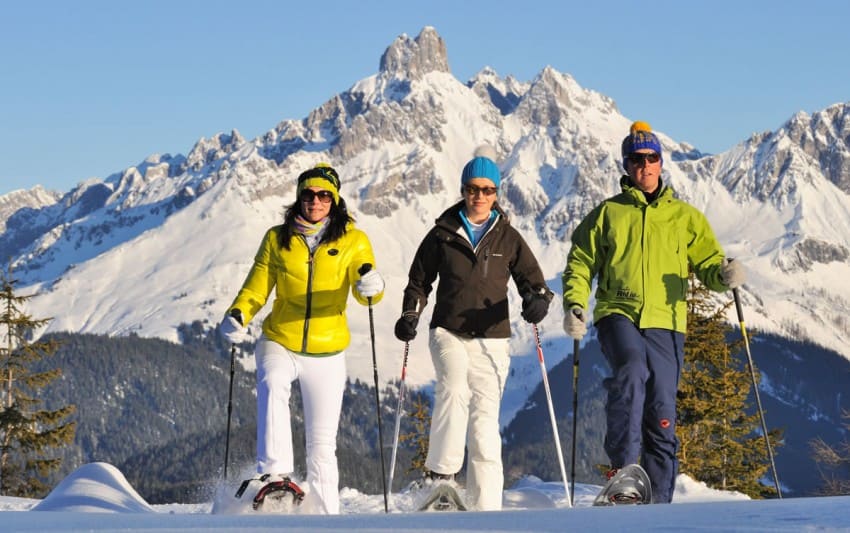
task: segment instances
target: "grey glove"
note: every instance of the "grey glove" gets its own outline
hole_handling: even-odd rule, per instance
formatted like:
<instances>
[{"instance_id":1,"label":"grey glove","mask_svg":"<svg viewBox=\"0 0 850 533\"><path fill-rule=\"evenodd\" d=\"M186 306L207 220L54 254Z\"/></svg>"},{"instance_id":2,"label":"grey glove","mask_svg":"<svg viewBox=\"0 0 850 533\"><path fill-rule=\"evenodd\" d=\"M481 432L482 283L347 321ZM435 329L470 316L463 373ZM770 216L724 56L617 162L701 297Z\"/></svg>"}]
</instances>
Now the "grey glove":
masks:
<instances>
[{"instance_id":1,"label":"grey glove","mask_svg":"<svg viewBox=\"0 0 850 533\"><path fill-rule=\"evenodd\" d=\"M721 267L720 276L722 282L731 289L739 288L745 281L746 277L746 270L743 264L739 261L731 259L726 259Z\"/></svg>"},{"instance_id":2,"label":"grey glove","mask_svg":"<svg viewBox=\"0 0 850 533\"><path fill-rule=\"evenodd\" d=\"M359 294L366 298L373 297L381 293L384 289L385 283L380 274L375 270L370 270L364 274L356 282L355 288Z\"/></svg>"},{"instance_id":3,"label":"grey glove","mask_svg":"<svg viewBox=\"0 0 850 533\"><path fill-rule=\"evenodd\" d=\"M223 319L219 326L219 331L222 338L225 342L232 344L239 344L243 342L248 338L246 330L242 324L241 312L234 310Z\"/></svg>"},{"instance_id":4,"label":"grey glove","mask_svg":"<svg viewBox=\"0 0 850 533\"><path fill-rule=\"evenodd\" d=\"M563 327L568 336L576 340L579 340L583 338L587 332L587 328L585 320L585 312L581 307L573 306L565 315L563 323Z\"/></svg>"}]
</instances>

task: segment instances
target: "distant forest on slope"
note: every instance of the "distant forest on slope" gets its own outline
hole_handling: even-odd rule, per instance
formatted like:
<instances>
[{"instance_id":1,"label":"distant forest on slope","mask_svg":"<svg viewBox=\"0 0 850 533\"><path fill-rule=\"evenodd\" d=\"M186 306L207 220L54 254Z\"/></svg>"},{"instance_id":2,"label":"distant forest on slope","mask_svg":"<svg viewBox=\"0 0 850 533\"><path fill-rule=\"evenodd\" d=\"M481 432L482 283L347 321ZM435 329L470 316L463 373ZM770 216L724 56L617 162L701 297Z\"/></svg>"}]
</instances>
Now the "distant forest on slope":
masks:
<instances>
[{"instance_id":1,"label":"distant forest on slope","mask_svg":"<svg viewBox=\"0 0 850 533\"><path fill-rule=\"evenodd\" d=\"M197 322L180 327L183 345L149 338L62 333L49 335L62 343L56 354L41 364L62 368L64 375L44 391L47 408L70 403L76 404L77 433L73 445L63 450L63 465L50 487L83 463L99 461L116 465L144 498L151 503L196 502L209 501L223 474L231 352L206 325ZM791 495L816 494L820 482L808 442L817 436L832 444L846 437L840 423L840 409L850 409L850 397L842 394L850 377L850 362L835 353L814 346L766 335L757 336L752 348L758 365L770 376L771 395L762 394L769 426L786 429L786 441L776 457L781 480ZM373 494L382 492L374 385L354 380L347 385L337 446L342 486ZM561 479L543 389L539 386L503 432L506 486L528 474L547 480ZM602 484L596 465L608 462L601 447L604 434L604 394L600 381L609 372L594 340L583 347L579 384L579 411L577 447L577 482ZM256 409L253 374L236 363L233 387L229 475L232 479L253 472L255 462ZM548 372L563 451L569 474L572 434L572 363L569 357ZM388 466L397 401L397 384L384 388L381 399L385 457ZM304 466L304 438L299 389L293 386L294 437L297 469ZM393 490L397 491L421 474L406 471L414 457L413 444L401 445ZM406 409L411 410L416 399L430 403L429 390L418 390L408 397ZM415 431L409 411L402 419L402 434ZM252 357L252 345L239 347L239 356Z\"/></svg>"}]
</instances>

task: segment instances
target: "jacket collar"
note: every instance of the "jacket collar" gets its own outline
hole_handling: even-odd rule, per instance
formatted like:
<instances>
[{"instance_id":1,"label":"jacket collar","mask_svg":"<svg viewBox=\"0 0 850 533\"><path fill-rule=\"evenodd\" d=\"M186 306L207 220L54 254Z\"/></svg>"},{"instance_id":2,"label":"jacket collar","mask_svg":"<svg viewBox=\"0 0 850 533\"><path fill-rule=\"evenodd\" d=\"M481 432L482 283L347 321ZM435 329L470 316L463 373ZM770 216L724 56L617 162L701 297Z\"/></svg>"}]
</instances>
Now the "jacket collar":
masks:
<instances>
[{"instance_id":1,"label":"jacket collar","mask_svg":"<svg viewBox=\"0 0 850 533\"><path fill-rule=\"evenodd\" d=\"M635 186L628 175L623 175L620 179L620 184L623 194L625 194L632 198L636 203L645 205L649 204L643 191ZM659 178L659 192L654 201L658 201L663 198L672 197L674 193L673 189L668 185L665 184L661 178Z\"/></svg>"},{"instance_id":2,"label":"jacket collar","mask_svg":"<svg viewBox=\"0 0 850 533\"><path fill-rule=\"evenodd\" d=\"M447 209L435 220L435 224L448 229L454 232L461 228L462 223L460 217L460 212L465 205L463 199ZM504 222L509 223L508 217L499 205L498 201L494 203L493 208L497 213L498 217L496 223Z\"/></svg>"}]
</instances>

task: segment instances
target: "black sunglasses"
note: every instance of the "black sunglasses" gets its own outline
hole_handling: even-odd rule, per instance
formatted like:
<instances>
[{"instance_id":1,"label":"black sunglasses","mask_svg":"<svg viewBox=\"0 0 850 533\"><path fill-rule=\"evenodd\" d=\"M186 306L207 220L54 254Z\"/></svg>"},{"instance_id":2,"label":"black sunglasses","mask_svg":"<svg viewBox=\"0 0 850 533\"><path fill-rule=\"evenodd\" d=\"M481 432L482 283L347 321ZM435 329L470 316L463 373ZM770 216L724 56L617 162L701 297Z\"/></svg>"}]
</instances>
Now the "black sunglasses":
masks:
<instances>
[{"instance_id":1,"label":"black sunglasses","mask_svg":"<svg viewBox=\"0 0 850 533\"><path fill-rule=\"evenodd\" d=\"M661 158L660 154L654 152L646 153L639 153L635 152L628 155L627 157L628 161L635 165L641 165L645 162L650 163L657 163Z\"/></svg>"},{"instance_id":2,"label":"black sunglasses","mask_svg":"<svg viewBox=\"0 0 850 533\"><path fill-rule=\"evenodd\" d=\"M487 186L483 187L479 187L475 185L468 184L463 187L464 192L470 196L474 196L479 192L486 196L491 196L497 193L497 187L493 187Z\"/></svg>"},{"instance_id":3,"label":"black sunglasses","mask_svg":"<svg viewBox=\"0 0 850 533\"><path fill-rule=\"evenodd\" d=\"M307 203L311 203L317 197L319 198L320 202L325 204L330 203L333 199L333 193L327 190L322 190L316 191L309 189L303 189L300 194L300 200Z\"/></svg>"}]
</instances>

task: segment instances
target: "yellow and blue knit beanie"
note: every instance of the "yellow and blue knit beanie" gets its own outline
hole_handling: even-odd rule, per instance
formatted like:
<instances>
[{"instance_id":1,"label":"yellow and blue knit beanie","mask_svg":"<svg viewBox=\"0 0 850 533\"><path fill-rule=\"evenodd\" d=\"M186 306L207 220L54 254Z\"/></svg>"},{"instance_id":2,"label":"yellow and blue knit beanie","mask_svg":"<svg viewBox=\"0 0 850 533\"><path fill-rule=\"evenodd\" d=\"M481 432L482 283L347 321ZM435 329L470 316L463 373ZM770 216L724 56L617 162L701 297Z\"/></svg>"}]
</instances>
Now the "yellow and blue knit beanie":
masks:
<instances>
[{"instance_id":1,"label":"yellow and blue knit beanie","mask_svg":"<svg viewBox=\"0 0 850 533\"><path fill-rule=\"evenodd\" d=\"M621 147L623 162L623 167L626 168L627 159L630 154L641 149L649 149L654 151L661 156L662 154L662 148L659 140L656 135L652 132L650 125L646 122L640 121L635 121L630 128L630 133L624 139ZM661 160L663 162L663 156Z\"/></svg>"},{"instance_id":2,"label":"yellow and blue knit beanie","mask_svg":"<svg viewBox=\"0 0 850 533\"><path fill-rule=\"evenodd\" d=\"M474 178L485 178L491 180L497 188L499 187L501 179L499 168L495 162L496 156L495 150L488 145L482 145L477 148L474 153L474 157L464 166L461 177L461 188Z\"/></svg>"},{"instance_id":3,"label":"yellow and blue knit beanie","mask_svg":"<svg viewBox=\"0 0 850 533\"><path fill-rule=\"evenodd\" d=\"M333 194L335 204L339 205L339 197L340 181L337 172L327 163L319 163L313 168L306 171L299 175L297 184L296 197L298 199L301 193L305 188L313 186L320 187L329 191Z\"/></svg>"}]
</instances>

